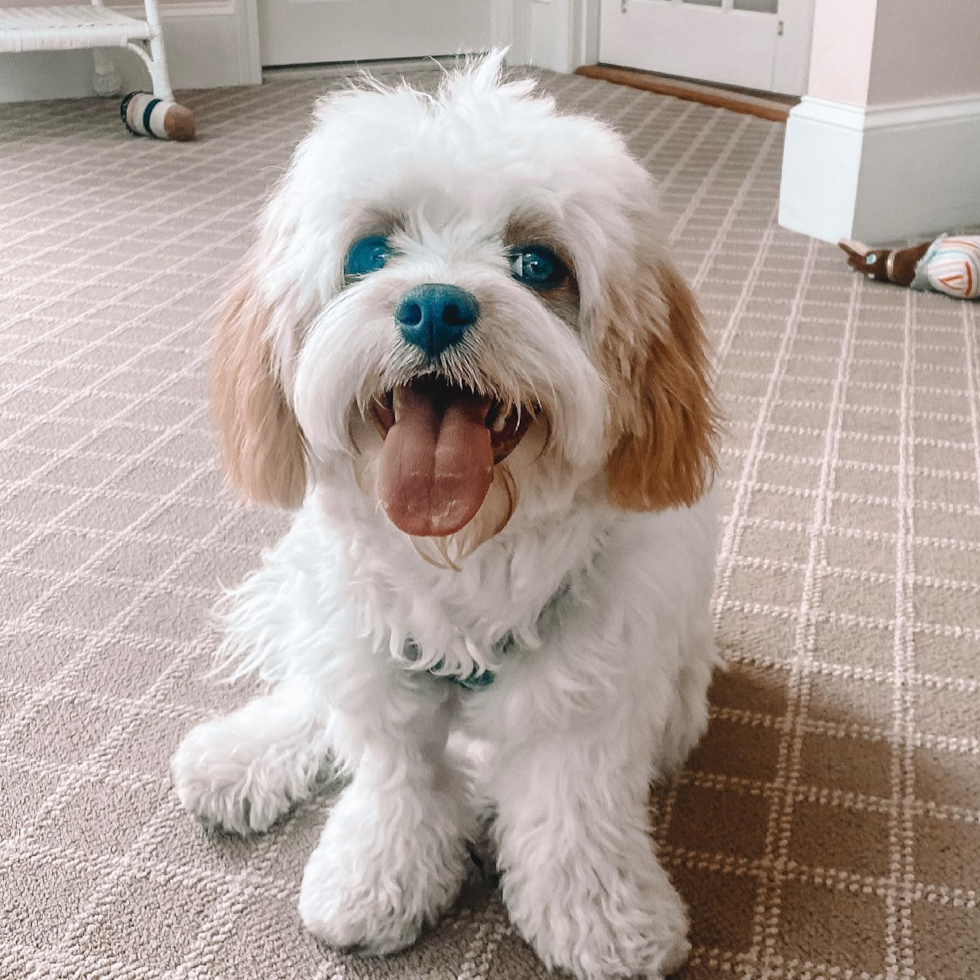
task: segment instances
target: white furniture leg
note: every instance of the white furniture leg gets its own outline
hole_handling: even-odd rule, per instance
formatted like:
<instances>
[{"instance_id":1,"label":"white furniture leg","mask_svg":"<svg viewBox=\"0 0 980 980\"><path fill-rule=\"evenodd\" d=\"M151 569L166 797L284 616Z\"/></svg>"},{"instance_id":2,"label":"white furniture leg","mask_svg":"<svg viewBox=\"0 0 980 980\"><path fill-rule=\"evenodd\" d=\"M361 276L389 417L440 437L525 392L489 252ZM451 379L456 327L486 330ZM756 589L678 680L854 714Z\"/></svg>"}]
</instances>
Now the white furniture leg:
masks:
<instances>
[{"instance_id":1,"label":"white furniture leg","mask_svg":"<svg viewBox=\"0 0 980 980\"><path fill-rule=\"evenodd\" d=\"M162 103L173 103L173 93L170 82L158 4L158 0L143 0L144 18L139 19L103 5L102 0L92 0L91 4L76 3L59 6L13 7L0 6L0 54L10 52L89 49L94 51L95 69L94 85L98 95L117 95L121 88L119 75L105 49L114 47L132 50L147 66L154 98ZM186 108L175 105L159 109L161 116L176 111L172 124L147 126L147 131L164 138L189 139L194 135L193 115Z\"/></svg>"}]
</instances>

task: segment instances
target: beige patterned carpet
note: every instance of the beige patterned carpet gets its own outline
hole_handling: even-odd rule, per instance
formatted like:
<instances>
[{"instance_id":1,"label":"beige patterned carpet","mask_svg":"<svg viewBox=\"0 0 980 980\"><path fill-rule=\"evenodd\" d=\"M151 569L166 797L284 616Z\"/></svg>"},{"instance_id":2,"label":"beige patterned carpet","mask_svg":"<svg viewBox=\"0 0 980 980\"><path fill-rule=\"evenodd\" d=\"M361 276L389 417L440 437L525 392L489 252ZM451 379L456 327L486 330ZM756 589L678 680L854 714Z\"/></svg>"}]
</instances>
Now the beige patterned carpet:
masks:
<instances>
[{"instance_id":1,"label":"beige patterned carpet","mask_svg":"<svg viewBox=\"0 0 980 980\"><path fill-rule=\"evenodd\" d=\"M301 930L295 908L299 877L330 803L329 791L260 840L209 837L177 808L166 766L180 734L201 717L245 700L249 689L216 687L201 678L216 639L207 613L220 587L239 578L284 527L280 516L235 510L223 495L203 397L209 304L241 255L260 200L304 130L311 101L324 82L294 81L186 96L199 117L200 142L175 146L127 137L113 105L94 101L0 107L0 978L407 980L524 980L544 973L510 928L497 898L475 881L456 911L412 951L385 961L361 961L319 947ZM978 305L867 283L846 271L837 250L787 232L775 225L782 131L780 125L585 79L551 77L545 82L560 98L616 123L662 183L678 258L704 300L731 423L723 461L729 516L723 532L716 603L720 641L732 670L716 682L711 731L680 780L654 797L654 829L664 860L691 905L695 953L683 977L773 980L974 980L980 973L980 404Z\"/></svg>"}]
</instances>

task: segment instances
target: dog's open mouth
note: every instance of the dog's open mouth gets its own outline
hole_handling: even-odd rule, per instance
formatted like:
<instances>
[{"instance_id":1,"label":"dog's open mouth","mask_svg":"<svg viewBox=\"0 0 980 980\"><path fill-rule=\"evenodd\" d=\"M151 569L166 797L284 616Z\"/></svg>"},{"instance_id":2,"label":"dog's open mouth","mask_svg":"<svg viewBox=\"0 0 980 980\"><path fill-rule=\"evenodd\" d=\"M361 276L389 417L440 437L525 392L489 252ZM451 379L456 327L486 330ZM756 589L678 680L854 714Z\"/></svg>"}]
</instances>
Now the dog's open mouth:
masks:
<instances>
[{"instance_id":1,"label":"dog's open mouth","mask_svg":"<svg viewBox=\"0 0 980 980\"><path fill-rule=\"evenodd\" d=\"M372 401L372 418L384 440L380 473L380 498L387 515L400 530L415 536L443 536L455 533L470 522L479 510L493 481L493 468L517 447L535 416L526 406L508 409L495 399L453 386L441 378L425 376L386 393Z\"/></svg>"}]
</instances>

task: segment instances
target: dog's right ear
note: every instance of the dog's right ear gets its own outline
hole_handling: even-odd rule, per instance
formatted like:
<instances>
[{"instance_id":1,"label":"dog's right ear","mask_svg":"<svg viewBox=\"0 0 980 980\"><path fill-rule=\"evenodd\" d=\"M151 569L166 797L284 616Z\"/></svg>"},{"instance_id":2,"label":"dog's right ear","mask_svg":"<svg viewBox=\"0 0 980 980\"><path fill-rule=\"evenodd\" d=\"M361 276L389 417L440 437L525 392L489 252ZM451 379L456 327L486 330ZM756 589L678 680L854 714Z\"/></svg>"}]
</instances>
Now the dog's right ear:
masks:
<instances>
[{"instance_id":1,"label":"dog's right ear","mask_svg":"<svg viewBox=\"0 0 980 980\"><path fill-rule=\"evenodd\" d=\"M269 331L272 310L260 295L253 270L248 270L230 289L223 300L212 358L210 385L213 412L218 427L225 471L230 481L250 500L289 509L298 508L304 500L307 482L305 441L274 366Z\"/></svg>"}]
</instances>

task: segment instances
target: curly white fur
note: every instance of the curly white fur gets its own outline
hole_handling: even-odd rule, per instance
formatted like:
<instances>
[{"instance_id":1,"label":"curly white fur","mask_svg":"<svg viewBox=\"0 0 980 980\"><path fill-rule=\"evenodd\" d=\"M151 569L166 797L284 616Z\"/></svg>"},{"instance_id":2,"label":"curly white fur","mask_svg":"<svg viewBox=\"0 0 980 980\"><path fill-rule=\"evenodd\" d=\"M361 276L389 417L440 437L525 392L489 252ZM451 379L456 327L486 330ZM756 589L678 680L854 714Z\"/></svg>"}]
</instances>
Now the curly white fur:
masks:
<instances>
[{"instance_id":1,"label":"curly white fur","mask_svg":"<svg viewBox=\"0 0 980 980\"><path fill-rule=\"evenodd\" d=\"M603 327L633 279L667 261L651 220L652 183L611 132L593 120L557 114L550 100L530 98L530 84L501 85L498 57L450 77L434 99L408 89L355 91L326 101L268 209L252 264L251 296L267 312L261 335L276 384L308 447L306 500L286 537L227 601L224 658L236 673L255 672L274 686L270 694L190 732L173 758L174 781L183 806L204 819L238 832L263 831L310 790L324 760L351 775L304 874L299 909L308 928L332 944L381 954L407 946L452 903L467 872L466 841L477 833L477 810L489 804L505 903L515 924L546 964L588 980L669 973L687 955L686 912L656 857L648 826L648 784L679 766L706 726L706 691L716 659L709 613L716 531L714 495L655 512L625 510L609 501L606 466L616 444L643 426L608 375L607 332L626 329L637 354L667 329L666 295L653 280L636 323ZM507 462L520 497L509 523L466 558L458 572L430 566L380 509L373 487L381 441L363 416L371 395L419 370L390 327L392 303L410 284L432 281L457 283L481 298L479 333L442 368L447 376L515 403L540 405L541 416ZM579 296L574 312L557 311L510 277L500 241L515 212L555 229L573 263ZM342 258L350 241L397 214L398 262L354 285L343 283ZM451 735L479 742L479 766L464 768L446 748ZM475 668L495 670L493 685L466 692L439 675L468 676ZM405 659L408 638L420 655Z\"/></svg>"}]
</instances>

